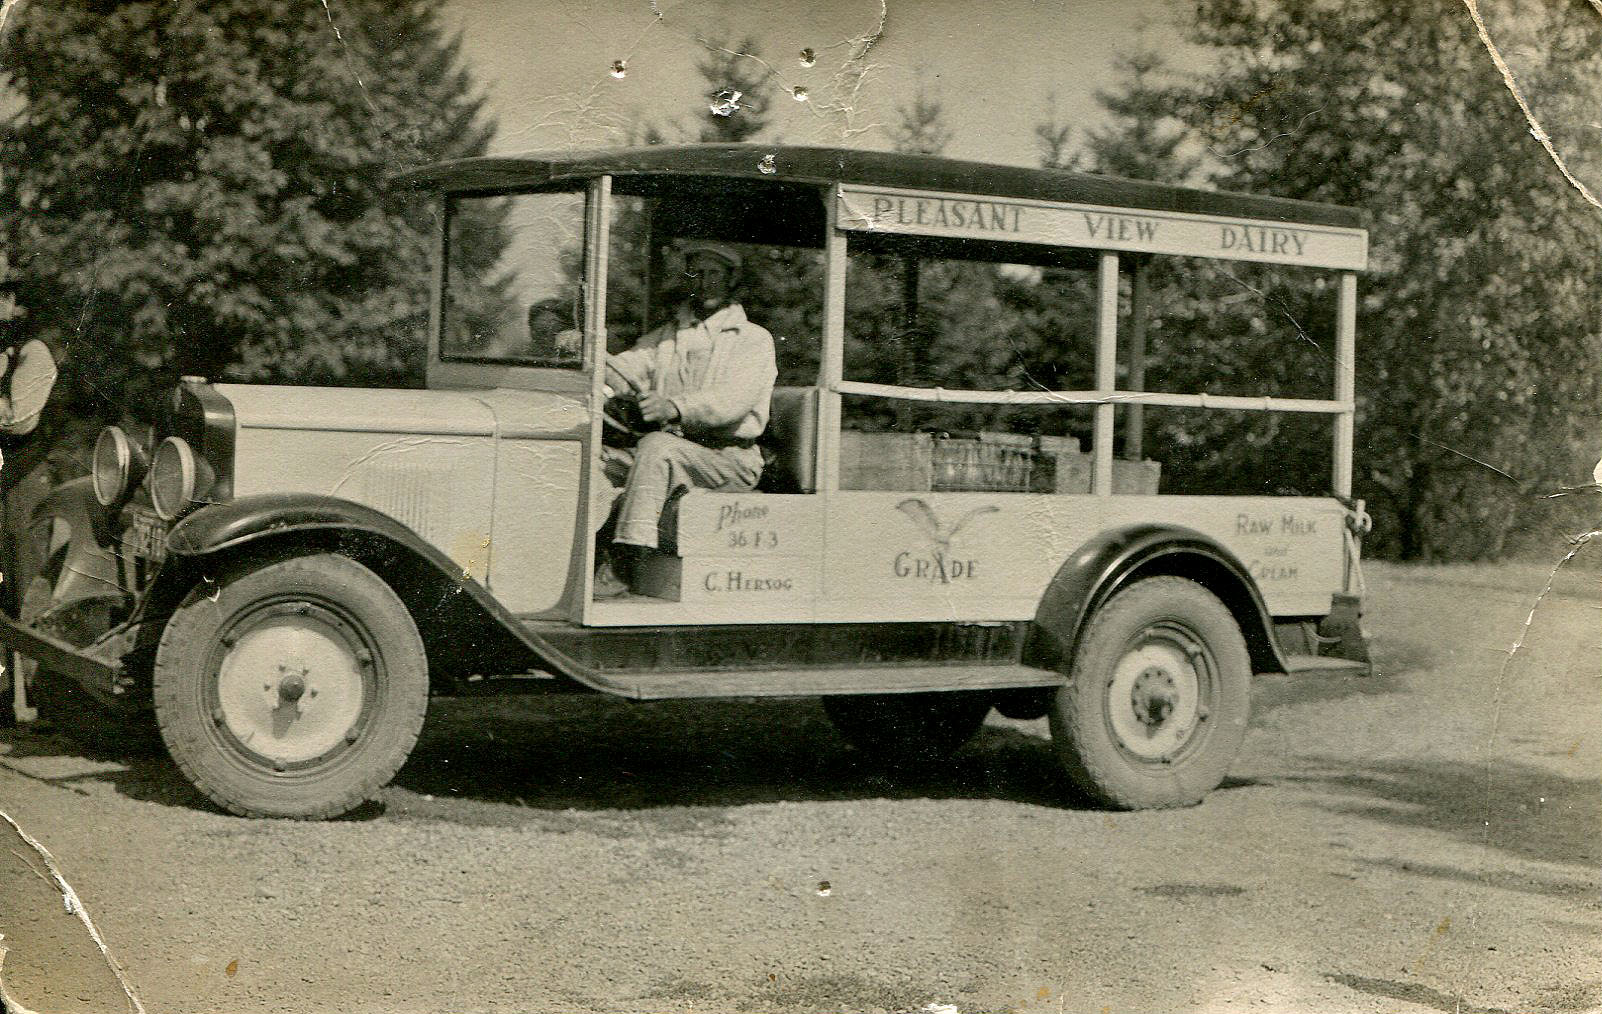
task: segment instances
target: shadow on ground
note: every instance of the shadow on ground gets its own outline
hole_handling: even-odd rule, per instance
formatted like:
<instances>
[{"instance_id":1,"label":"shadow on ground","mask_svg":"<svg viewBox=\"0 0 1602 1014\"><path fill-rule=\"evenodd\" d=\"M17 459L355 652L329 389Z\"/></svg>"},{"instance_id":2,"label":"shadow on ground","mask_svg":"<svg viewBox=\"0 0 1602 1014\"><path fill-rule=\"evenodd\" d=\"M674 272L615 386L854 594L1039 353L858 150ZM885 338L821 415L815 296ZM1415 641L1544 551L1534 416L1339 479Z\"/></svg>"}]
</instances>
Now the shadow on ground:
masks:
<instances>
[{"instance_id":1,"label":"shadow on ground","mask_svg":"<svg viewBox=\"0 0 1602 1014\"><path fill-rule=\"evenodd\" d=\"M1366 994L1428 1007L1451 1014L1511 1014L1515 1011L1524 1012L1551 1011L1558 1012L1595 1010L1602 999L1602 981L1573 982L1553 984L1528 1001L1512 1009L1466 1004L1463 998L1418 983L1345 974L1325 974L1324 979Z\"/></svg>"},{"instance_id":2,"label":"shadow on ground","mask_svg":"<svg viewBox=\"0 0 1602 1014\"><path fill-rule=\"evenodd\" d=\"M1326 974L1326 979L1362 993L1426 1007L1453 1014L1514 1014L1508 1009L1477 1006L1465 1006L1460 998L1418 983L1358 976L1346 974Z\"/></svg>"},{"instance_id":3,"label":"shadow on ground","mask_svg":"<svg viewBox=\"0 0 1602 1014\"><path fill-rule=\"evenodd\" d=\"M843 744L814 700L715 700L640 704L599 696L538 698L436 698L414 754L378 803L355 812L355 820L392 815L517 824L517 814L493 811L507 806L551 810L612 810L685 807L721 807L791 800L842 800L872 798L991 798L1051 807L1090 805L1066 784L1048 741L995 720L946 763L886 772ZM162 754L152 729L96 740L26 729L0 732L10 744L9 758L63 758L69 774L38 774L39 765L28 765L25 774L79 792L86 781L106 782L130 798L189 808L211 808ZM1260 716L1295 704L1401 691L1396 678L1263 676L1254 683L1254 711ZM491 804L463 814L461 802ZM1235 779L1224 790L1259 784Z\"/></svg>"},{"instance_id":4,"label":"shadow on ground","mask_svg":"<svg viewBox=\"0 0 1602 1014\"><path fill-rule=\"evenodd\" d=\"M0 729L0 763L19 775L84 795L91 783L108 783L120 794L134 799L187 808L209 809L212 805L184 779L160 747L158 737L139 734L96 741L70 735L54 727L18 726Z\"/></svg>"},{"instance_id":5,"label":"shadow on ground","mask_svg":"<svg viewBox=\"0 0 1602 1014\"><path fill-rule=\"evenodd\" d=\"M904 771L887 771L869 763L838 738L816 701L693 701L633 704L608 698L582 697L526 701L445 701L436 708L418 746L385 799L414 816L427 816L441 800L465 800L547 810L632 810L652 808L716 808L794 800L845 800L875 798L993 798L1044 806L1087 805L1069 793L1047 742L1013 729L990 725L947 761ZM452 806L451 819L475 819ZM477 819L496 820L493 814L479 810Z\"/></svg>"},{"instance_id":6,"label":"shadow on ground","mask_svg":"<svg viewBox=\"0 0 1602 1014\"><path fill-rule=\"evenodd\" d=\"M1399 675L1400 669L1383 667L1371 676L1305 674L1307 675L1260 674L1254 678L1252 700L1254 724L1276 710L1297 705L1338 700L1354 697L1368 697L1404 693L1408 688L1406 681Z\"/></svg>"},{"instance_id":7,"label":"shadow on ground","mask_svg":"<svg viewBox=\"0 0 1602 1014\"><path fill-rule=\"evenodd\" d=\"M783 801L888 798L987 798L1055 808L1091 806L1067 784L1041 723L1008 723L996 717L947 762L891 772L874 765L839 739L816 700L705 700L642 704L588 695L521 698L436 698L412 757L377 803L356 810L351 819L428 818L491 824L522 824L518 811L619 810L724 807ZM12 766L29 777L83 793L88 782L108 783L123 796L172 806L212 809L211 804L186 783L162 751L153 729L92 738L36 729L0 730L6 758L37 762ZM1260 717L1296 704L1402 691L1398 678L1261 676L1253 683L1254 712ZM1224 782L1223 791L1262 784L1237 779Z\"/></svg>"},{"instance_id":8,"label":"shadow on ground","mask_svg":"<svg viewBox=\"0 0 1602 1014\"><path fill-rule=\"evenodd\" d=\"M603 696L539 698L435 699L412 757L377 802L350 815L355 819L436 817L466 823L520 824L529 810L617 810L724 807L766 802L884 798L992 798L1052 807L1089 805L1067 787L1047 742L1011 728L988 726L947 762L893 772L871 764L837 737L816 701L696 701L636 704ZM186 808L215 809L142 736L88 743L59 731L25 728L0 729L0 763L26 777L85 795L98 782L129 798Z\"/></svg>"},{"instance_id":9,"label":"shadow on ground","mask_svg":"<svg viewBox=\"0 0 1602 1014\"><path fill-rule=\"evenodd\" d=\"M1515 889L1554 894L1583 893L1596 887L1595 869L1602 865L1602 842L1594 832L1602 823L1602 778L1575 778L1512 760L1502 760L1492 765L1436 758L1389 761L1356 765L1346 758L1312 758L1315 772L1276 779L1281 784L1297 784L1328 795L1322 805L1333 812L1399 827L1438 831L1466 843L1484 846L1518 859L1572 866L1586 871L1586 879L1569 882L1538 877L1512 877L1505 886ZM1431 863L1412 863L1397 859L1387 861L1416 873L1485 884L1485 875Z\"/></svg>"}]
</instances>

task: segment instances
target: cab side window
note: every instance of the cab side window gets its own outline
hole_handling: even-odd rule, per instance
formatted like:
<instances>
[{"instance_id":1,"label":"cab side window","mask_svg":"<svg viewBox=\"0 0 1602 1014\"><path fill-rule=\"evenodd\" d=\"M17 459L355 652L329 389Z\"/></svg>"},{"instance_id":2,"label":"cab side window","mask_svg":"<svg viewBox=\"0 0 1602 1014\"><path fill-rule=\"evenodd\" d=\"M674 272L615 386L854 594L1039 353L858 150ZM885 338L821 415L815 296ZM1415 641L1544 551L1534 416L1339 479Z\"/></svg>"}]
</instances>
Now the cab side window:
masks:
<instances>
[{"instance_id":1,"label":"cab side window","mask_svg":"<svg viewBox=\"0 0 1602 1014\"><path fill-rule=\"evenodd\" d=\"M444 360L578 369L583 366L582 311L582 243L586 197L581 193L543 193L501 197L456 197L449 203L441 356Z\"/></svg>"}]
</instances>

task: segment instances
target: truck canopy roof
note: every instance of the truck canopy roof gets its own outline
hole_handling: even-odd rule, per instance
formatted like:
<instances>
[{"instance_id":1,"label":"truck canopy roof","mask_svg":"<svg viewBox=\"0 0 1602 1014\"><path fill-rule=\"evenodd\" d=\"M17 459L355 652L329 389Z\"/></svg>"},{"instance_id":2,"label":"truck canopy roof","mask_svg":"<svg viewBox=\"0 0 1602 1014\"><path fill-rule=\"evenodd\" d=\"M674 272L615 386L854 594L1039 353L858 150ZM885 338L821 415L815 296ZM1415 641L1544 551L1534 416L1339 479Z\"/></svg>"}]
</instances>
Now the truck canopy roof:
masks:
<instances>
[{"instance_id":1,"label":"truck canopy roof","mask_svg":"<svg viewBox=\"0 0 1602 1014\"><path fill-rule=\"evenodd\" d=\"M839 184L1252 219L1270 222L1362 229L1365 224L1360 210L1331 204L1221 192L1063 170L1019 167L914 154L831 148L752 144L698 144L483 156L442 162L397 174L395 183L453 193L508 191L571 183L609 174L617 186L638 192L656 189L651 183L703 185L718 179L816 185Z\"/></svg>"}]
</instances>

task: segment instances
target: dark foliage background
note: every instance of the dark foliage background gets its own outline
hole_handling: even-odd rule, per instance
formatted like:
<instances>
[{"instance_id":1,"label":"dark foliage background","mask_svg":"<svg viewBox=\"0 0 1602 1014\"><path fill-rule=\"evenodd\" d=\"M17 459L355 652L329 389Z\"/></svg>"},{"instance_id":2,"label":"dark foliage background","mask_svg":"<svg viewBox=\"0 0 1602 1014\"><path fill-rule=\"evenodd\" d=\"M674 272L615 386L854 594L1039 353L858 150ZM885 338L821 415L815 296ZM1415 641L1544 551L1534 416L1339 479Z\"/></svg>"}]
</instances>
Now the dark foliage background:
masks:
<instances>
[{"instance_id":1,"label":"dark foliage background","mask_svg":"<svg viewBox=\"0 0 1602 1014\"><path fill-rule=\"evenodd\" d=\"M1203 0L1195 5L1193 38L1222 55L1217 73L1153 90L1205 149L1208 181L1220 187L1358 206L1369 214L1372 270L1360 280L1357 495L1367 498L1376 523L1368 549L1406 558L1479 559L1551 542L1558 530L1586 524L1586 508L1539 495L1587 480L1600 452L1598 364L1602 359L1602 214L1565 181L1532 132L1461 4L1442 0L1405 4ZM1517 76L1543 127L1582 180L1602 181L1602 138L1596 130L1597 101L1602 100L1602 20L1587 3L1559 1L1483 5L1491 35L1517 65ZM1274 279L1264 279L1265 306L1277 302L1320 345L1330 330L1328 294L1306 305ZM1312 361L1298 354L1262 364L1283 374ZM1281 338L1278 349L1303 353L1304 344ZM1184 371L1186 357L1169 348L1172 365Z\"/></svg>"},{"instance_id":2,"label":"dark foliage background","mask_svg":"<svg viewBox=\"0 0 1602 1014\"><path fill-rule=\"evenodd\" d=\"M24 105L0 130L0 216L27 331L52 335L65 350L85 409L112 409L162 390L178 374L315 384L407 384L420 382L434 208L385 185L391 172L442 158L481 153L493 133L434 4L415 0L351 0L328 9L318 4L264 5L257 0L225 0L125 3L66 0L17 6L0 44L0 68ZM489 241L479 248L492 263L500 248Z\"/></svg>"}]
</instances>

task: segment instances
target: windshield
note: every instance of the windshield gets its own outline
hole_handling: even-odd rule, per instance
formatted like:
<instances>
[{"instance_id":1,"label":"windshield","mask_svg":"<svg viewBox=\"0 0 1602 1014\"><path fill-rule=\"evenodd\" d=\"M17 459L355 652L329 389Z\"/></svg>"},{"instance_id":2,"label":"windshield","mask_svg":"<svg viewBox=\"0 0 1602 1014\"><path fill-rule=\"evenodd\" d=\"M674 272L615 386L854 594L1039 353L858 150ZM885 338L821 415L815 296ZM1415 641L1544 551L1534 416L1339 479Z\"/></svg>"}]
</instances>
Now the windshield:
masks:
<instances>
[{"instance_id":1,"label":"windshield","mask_svg":"<svg viewBox=\"0 0 1602 1014\"><path fill-rule=\"evenodd\" d=\"M445 285L440 350L442 360L579 369L583 364L582 309L582 242L585 212L584 193L562 192L493 197L456 197L449 202Z\"/></svg>"}]
</instances>

